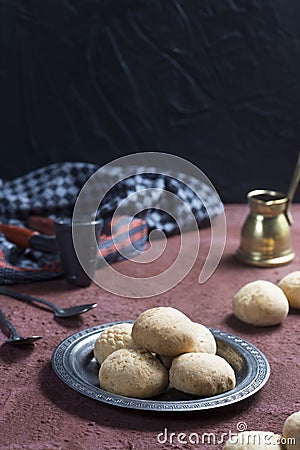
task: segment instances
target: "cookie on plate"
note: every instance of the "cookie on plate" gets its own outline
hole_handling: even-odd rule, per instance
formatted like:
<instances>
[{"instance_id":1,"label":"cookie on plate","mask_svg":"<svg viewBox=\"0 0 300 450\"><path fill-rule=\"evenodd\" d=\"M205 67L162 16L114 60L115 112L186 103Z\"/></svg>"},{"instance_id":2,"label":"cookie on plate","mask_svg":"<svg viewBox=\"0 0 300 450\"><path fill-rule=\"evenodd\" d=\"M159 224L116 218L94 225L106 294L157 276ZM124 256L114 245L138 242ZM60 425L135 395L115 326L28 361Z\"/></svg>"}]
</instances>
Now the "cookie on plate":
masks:
<instances>
[{"instance_id":1,"label":"cookie on plate","mask_svg":"<svg viewBox=\"0 0 300 450\"><path fill-rule=\"evenodd\" d=\"M215 354L217 349L216 341L212 333L208 328L201 324L197 323L193 323L194 331L194 344L192 352L206 353L210 353ZM173 357L164 355L159 355L159 357L168 370L171 366Z\"/></svg>"},{"instance_id":2,"label":"cookie on plate","mask_svg":"<svg viewBox=\"0 0 300 450\"><path fill-rule=\"evenodd\" d=\"M115 394L122 395L127 397L142 398L147 398L152 397L161 393L167 388L169 381L168 376L168 372L161 362L153 355L145 351L130 349L121 349L115 351L106 358L102 364L99 371L99 376L100 388Z\"/></svg>"},{"instance_id":3,"label":"cookie on plate","mask_svg":"<svg viewBox=\"0 0 300 450\"><path fill-rule=\"evenodd\" d=\"M198 323L194 323L195 329L195 337L194 352L215 354L217 350L216 340L215 339L212 333L207 327L203 325Z\"/></svg>"},{"instance_id":4,"label":"cookie on plate","mask_svg":"<svg viewBox=\"0 0 300 450\"><path fill-rule=\"evenodd\" d=\"M185 353L173 359L169 374L170 378L170 381L175 388L186 393L201 396L213 396L230 390L234 388L236 384L235 374L233 369L225 359L217 355L205 353Z\"/></svg>"},{"instance_id":5,"label":"cookie on plate","mask_svg":"<svg viewBox=\"0 0 300 450\"><path fill-rule=\"evenodd\" d=\"M171 307L157 307L143 312L136 320L133 326L132 332L132 336L136 344L140 347L157 354L167 356L176 356L183 353L193 351L195 342L195 329L191 320L184 314L178 310Z\"/></svg>"},{"instance_id":6,"label":"cookie on plate","mask_svg":"<svg viewBox=\"0 0 300 450\"><path fill-rule=\"evenodd\" d=\"M115 351L119 349L126 348L136 348L136 344L134 342L131 335L132 329L132 324L126 323L122 323L111 326L103 331L96 340L94 346L94 355L97 361L101 364L105 359L108 356Z\"/></svg>"}]
</instances>

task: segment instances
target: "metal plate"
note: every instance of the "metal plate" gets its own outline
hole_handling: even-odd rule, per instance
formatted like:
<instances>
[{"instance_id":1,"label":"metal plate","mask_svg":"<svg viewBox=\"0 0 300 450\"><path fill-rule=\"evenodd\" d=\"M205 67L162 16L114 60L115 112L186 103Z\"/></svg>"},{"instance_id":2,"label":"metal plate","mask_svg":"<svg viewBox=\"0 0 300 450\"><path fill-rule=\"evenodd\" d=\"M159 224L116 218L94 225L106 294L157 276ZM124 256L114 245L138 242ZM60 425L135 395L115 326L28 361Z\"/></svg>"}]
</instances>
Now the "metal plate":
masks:
<instances>
[{"instance_id":1,"label":"metal plate","mask_svg":"<svg viewBox=\"0 0 300 450\"><path fill-rule=\"evenodd\" d=\"M261 351L245 340L229 333L210 328L217 342L217 354L226 359L234 369L237 382L235 388L225 393L211 397L198 397L186 394L170 387L161 395L148 399L130 398L110 393L99 388L98 377L99 365L92 354L95 341L101 332L111 326L121 322L115 322L94 327L75 333L60 343L53 353L52 360L52 368L61 380L73 389L96 400L116 406L127 408L160 411L181 411L204 410L223 406L238 402L252 395L262 388L270 376L270 368L267 360ZM126 323L134 323L130 321Z\"/></svg>"}]
</instances>

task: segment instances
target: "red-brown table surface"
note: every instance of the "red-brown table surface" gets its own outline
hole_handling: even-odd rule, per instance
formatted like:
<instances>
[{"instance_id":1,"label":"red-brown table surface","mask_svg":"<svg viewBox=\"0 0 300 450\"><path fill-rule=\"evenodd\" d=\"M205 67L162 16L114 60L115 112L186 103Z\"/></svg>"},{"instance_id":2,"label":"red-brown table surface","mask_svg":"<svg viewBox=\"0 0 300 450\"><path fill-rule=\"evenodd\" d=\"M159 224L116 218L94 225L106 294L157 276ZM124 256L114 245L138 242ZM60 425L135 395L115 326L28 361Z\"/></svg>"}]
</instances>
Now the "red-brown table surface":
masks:
<instances>
[{"instance_id":1,"label":"red-brown table surface","mask_svg":"<svg viewBox=\"0 0 300 450\"><path fill-rule=\"evenodd\" d=\"M296 256L291 264L275 268L254 268L238 262L233 255L240 242L240 230L248 211L247 205L226 205L227 237L225 250L220 264L211 278L201 286L198 282L198 276L209 247L210 235L208 228L200 231L201 244L199 257L193 269L183 281L171 290L156 297L141 299L124 298L107 292L94 284L84 289L72 288L64 279L13 286L19 291L52 300L61 306L87 302L97 302L99 307L78 318L54 320L53 315L43 310L0 295L0 306L22 334L40 334L44 338L35 344L33 349L1 345L0 350L1 378L0 387L0 449L78 450L89 449L149 449L178 448L191 449L200 448L213 449L222 448L222 435L237 432L238 423L243 422L248 429L268 430L281 433L284 420L291 413L300 409L299 387L300 353L298 328L300 323L300 312L292 310L282 325L265 328L253 327L240 322L232 316L232 296L243 284L258 279L265 279L276 283L289 272L299 269L300 255L300 204L293 207L294 223L292 230L292 241ZM267 356L271 369L269 381L260 391L251 397L233 405L206 411L166 413L143 411L114 407L81 395L64 384L53 372L50 362L53 351L64 338L78 331L103 323L133 319L144 310L158 305L178 308L195 321L238 335L255 345ZM179 237L169 239L169 251L178 249ZM163 443L163 436L158 443L157 435L167 429L167 442ZM190 433L196 433L200 442L205 441L203 445L196 445L188 441L197 439ZM123 270L132 263L126 261L114 266ZM210 444L203 437L205 433L213 433ZM191 233L189 245L193 246L194 241ZM4 344L5 338L1 333L0 344Z\"/></svg>"}]
</instances>

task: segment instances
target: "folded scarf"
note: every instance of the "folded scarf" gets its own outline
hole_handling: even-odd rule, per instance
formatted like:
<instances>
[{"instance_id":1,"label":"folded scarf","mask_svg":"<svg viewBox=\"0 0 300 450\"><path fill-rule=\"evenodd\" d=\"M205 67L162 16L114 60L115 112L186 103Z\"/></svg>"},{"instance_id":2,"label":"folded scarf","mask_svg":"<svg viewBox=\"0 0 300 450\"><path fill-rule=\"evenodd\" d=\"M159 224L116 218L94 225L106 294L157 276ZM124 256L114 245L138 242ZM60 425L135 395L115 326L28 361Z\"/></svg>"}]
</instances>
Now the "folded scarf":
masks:
<instances>
[{"instance_id":1,"label":"folded scarf","mask_svg":"<svg viewBox=\"0 0 300 450\"><path fill-rule=\"evenodd\" d=\"M188 178L182 173L178 179L157 173L147 173L147 168L143 168L143 175L135 175L126 178L126 169L122 168L110 170L108 166L103 181L110 186L114 186L114 180L122 179L105 196L100 205L100 214L104 220L104 224L99 241L99 253L111 264L124 258L123 254L131 256L130 252L123 252L129 247L136 252L144 250L146 245L149 231L159 229L169 236L176 234L180 229L188 229L189 225L185 212L178 210L176 216L177 222L166 212L160 209L160 201L159 190L173 193L189 206L200 228L205 226L209 219L223 212L223 206L218 197L207 185L195 179ZM75 162L53 164L39 169L11 181L0 180L0 222L24 227L27 218L33 214L52 218L63 217L71 217L76 199L85 182L100 168L95 164ZM0 233L0 284L24 283L30 281L52 279L64 274L58 254L47 253L27 248L19 248ZM157 187L155 202L147 196L139 196L139 210L145 210L136 217L126 216L113 217L115 211L121 201L140 189L148 189ZM201 193L201 200L196 193Z\"/></svg>"}]
</instances>

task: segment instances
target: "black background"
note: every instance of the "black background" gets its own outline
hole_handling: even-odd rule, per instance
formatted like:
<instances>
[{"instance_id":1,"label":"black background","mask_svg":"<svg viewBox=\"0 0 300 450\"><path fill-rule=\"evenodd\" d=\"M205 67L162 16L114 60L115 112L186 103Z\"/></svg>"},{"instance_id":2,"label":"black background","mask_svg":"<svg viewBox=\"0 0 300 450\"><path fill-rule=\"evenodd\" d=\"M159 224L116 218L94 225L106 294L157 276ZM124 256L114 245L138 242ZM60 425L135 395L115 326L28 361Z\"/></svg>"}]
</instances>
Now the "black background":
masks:
<instances>
[{"instance_id":1,"label":"black background","mask_svg":"<svg viewBox=\"0 0 300 450\"><path fill-rule=\"evenodd\" d=\"M249 189L264 187L287 191L300 146L300 2L296 0L254 0L248 1L220 0L30 0L24 1L0 0L0 119L0 142L1 154L0 177L10 179L47 164L60 161L89 161L101 165L125 154L148 151L167 152L183 156L201 168L214 184L224 202L243 202Z\"/></svg>"}]
</instances>

